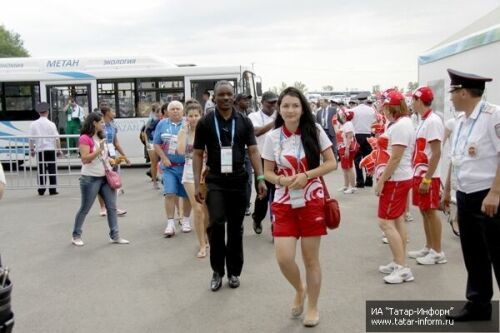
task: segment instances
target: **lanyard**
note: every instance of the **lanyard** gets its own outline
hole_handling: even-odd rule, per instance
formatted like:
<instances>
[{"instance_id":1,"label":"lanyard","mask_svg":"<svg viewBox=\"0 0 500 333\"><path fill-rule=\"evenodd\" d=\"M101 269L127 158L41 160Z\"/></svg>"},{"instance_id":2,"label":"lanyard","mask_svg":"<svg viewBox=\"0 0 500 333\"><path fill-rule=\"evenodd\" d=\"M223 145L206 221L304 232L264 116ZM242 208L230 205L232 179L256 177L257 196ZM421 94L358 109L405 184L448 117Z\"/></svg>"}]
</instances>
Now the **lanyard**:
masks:
<instances>
[{"instance_id":1,"label":"lanyard","mask_svg":"<svg viewBox=\"0 0 500 333\"><path fill-rule=\"evenodd\" d=\"M300 173L301 171L301 159L300 157L302 148L302 144L299 137L299 144L297 149L296 158L298 167L298 171L296 172ZM284 135L283 133L284 129L283 127L282 130L280 132L280 151L278 156L280 165L283 165L281 157L283 151L283 147ZM296 137L293 139L296 140Z\"/></svg>"},{"instance_id":2,"label":"lanyard","mask_svg":"<svg viewBox=\"0 0 500 333\"><path fill-rule=\"evenodd\" d=\"M480 108L477 116L474 120L470 128L464 143L461 154L462 156L464 152L468 142L473 128L477 121L485 106L484 102ZM454 156L457 150L458 140L460 138L460 134L464 121L462 121L456 134L455 133L453 152Z\"/></svg>"},{"instance_id":3,"label":"lanyard","mask_svg":"<svg viewBox=\"0 0 500 333\"><path fill-rule=\"evenodd\" d=\"M214 114L214 120L216 132L220 147L223 148L220 136L220 132L216 114ZM233 116L232 122L231 137L231 147L233 147L234 143L235 127L235 123L236 121L234 115Z\"/></svg>"}]
</instances>

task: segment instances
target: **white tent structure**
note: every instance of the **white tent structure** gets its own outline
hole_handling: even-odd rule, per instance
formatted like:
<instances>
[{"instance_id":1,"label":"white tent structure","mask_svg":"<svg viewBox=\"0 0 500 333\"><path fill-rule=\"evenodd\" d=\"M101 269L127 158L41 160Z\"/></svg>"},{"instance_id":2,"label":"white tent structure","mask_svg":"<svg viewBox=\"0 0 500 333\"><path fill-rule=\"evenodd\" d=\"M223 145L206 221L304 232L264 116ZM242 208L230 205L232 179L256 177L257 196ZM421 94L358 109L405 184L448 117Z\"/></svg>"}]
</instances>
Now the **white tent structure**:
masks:
<instances>
[{"instance_id":1,"label":"white tent structure","mask_svg":"<svg viewBox=\"0 0 500 333\"><path fill-rule=\"evenodd\" d=\"M493 78L493 82L487 83L485 97L490 103L500 104L500 7L487 14L418 57L418 80L420 85L428 85L432 87L435 93L434 109L442 115L445 120L452 116L452 107L448 93L450 81L446 69L450 68L479 75Z\"/></svg>"}]
</instances>

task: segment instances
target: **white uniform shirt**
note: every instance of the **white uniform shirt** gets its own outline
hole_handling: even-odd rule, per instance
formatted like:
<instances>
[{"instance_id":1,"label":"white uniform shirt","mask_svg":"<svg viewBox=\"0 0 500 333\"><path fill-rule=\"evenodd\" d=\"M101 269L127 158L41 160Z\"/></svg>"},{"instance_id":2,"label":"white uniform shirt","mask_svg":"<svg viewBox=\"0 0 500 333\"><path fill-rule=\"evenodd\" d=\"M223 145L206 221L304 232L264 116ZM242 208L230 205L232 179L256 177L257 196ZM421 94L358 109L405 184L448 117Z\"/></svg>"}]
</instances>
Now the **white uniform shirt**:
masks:
<instances>
[{"instance_id":1,"label":"white uniform shirt","mask_svg":"<svg viewBox=\"0 0 500 333\"><path fill-rule=\"evenodd\" d=\"M480 102L476 106L474 110L468 118L463 114L458 119L452 137L451 145L452 175L456 177L457 185L458 190L465 193L472 193L491 188L500 159L500 106L495 105L484 102Z\"/></svg>"},{"instance_id":2,"label":"white uniform shirt","mask_svg":"<svg viewBox=\"0 0 500 333\"><path fill-rule=\"evenodd\" d=\"M387 136L389 140L388 145L388 153L391 154L393 145L397 145L406 146L400 162L390 179L390 181L399 181L408 180L413 178L413 171L411 163L415 144L415 133L412 120L408 117L401 117L390 126L387 129L383 135Z\"/></svg>"},{"instance_id":3,"label":"white uniform shirt","mask_svg":"<svg viewBox=\"0 0 500 333\"><path fill-rule=\"evenodd\" d=\"M300 161L300 172L304 172L308 169L306 155L301 142L301 138L300 134L291 133L283 126L270 132L266 137L264 148L262 154L262 158L276 163L278 175L291 176L299 173L299 162L297 159L297 153L300 151L299 157ZM315 178L309 180L304 190L304 195L305 201L309 201L319 198L323 198L322 184L319 178ZM290 204L290 195L287 187L276 185L276 189L275 193L274 202L285 204ZM325 132L319 124L316 124L321 153L333 145L332 144Z\"/></svg>"},{"instance_id":4,"label":"white uniform shirt","mask_svg":"<svg viewBox=\"0 0 500 333\"><path fill-rule=\"evenodd\" d=\"M0 162L0 183L4 183L2 184L6 185L6 180L5 175L2 164Z\"/></svg>"},{"instance_id":5,"label":"white uniform shirt","mask_svg":"<svg viewBox=\"0 0 500 333\"><path fill-rule=\"evenodd\" d=\"M365 104L361 104L350 110L355 113L352 121L355 130L357 134L371 134L371 126L376 119L375 110L371 107Z\"/></svg>"},{"instance_id":6,"label":"white uniform shirt","mask_svg":"<svg viewBox=\"0 0 500 333\"><path fill-rule=\"evenodd\" d=\"M29 133L30 136L58 136L59 134L55 125L55 124L46 117L40 116L40 118L31 123ZM56 150L56 142L57 138L34 138L33 141L37 152L51 150L53 151Z\"/></svg>"},{"instance_id":7,"label":"white uniform shirt","mask_svg":"<svg viewBox=\"0 0 500 333\"><path fill-rule=\"evenodd\" d=\"M347 133L352 132L353 138L354 141L355 139L355 137L354 137L356 133L354 127L352 123L352 121L346 121L341 127L344 144L347 142Z\"/></svg>"},{"instance_id":8,"label":"white uniform shirt","mask_svg":"<svg viewBox=\"0 0 500 333\"><path fill-rule=\"evenodd\" d=\"M211 111L215 108L215 104L209 99L208 99L205 104L204 109L204 114L207 114L207 112Z\"/></svg>"},{"instance_id":9,"label":"white uniform shirt","mask_svg":"<svg viewBox=\"0 0 500 333\"><path fill-rule=\"evenodd\" d=\"M429 162L432 156L432 151L430 146L430 142L437 140L442 142L444 138L444 127L443 123L441 119L435 112L431 112L425 119L421 119L416 131L416 140L422 139L425 140L425 147L424 152ZM434 173L432 178L440 178L440 169L441 168L437 167ZM420 171L425 172L428 168L428 164Z\"/></svg>"},{"instance_id":10,"label":"white uniform shirt","mask_svg":"<svg viewBox=\"0 0 500 333\"><path fill-rule=\"evenodd\" d=\"M267 115L261 110L257 112L250 113L248 117L251 120L254 127L255 128L264 126L275 121L275 118ZM269 132L264 133L259 136L256 136L256 139L258 148L261 155L262 156L265 141L266 137L271 131L267 131Z\"/></svg>"}]
</instances>

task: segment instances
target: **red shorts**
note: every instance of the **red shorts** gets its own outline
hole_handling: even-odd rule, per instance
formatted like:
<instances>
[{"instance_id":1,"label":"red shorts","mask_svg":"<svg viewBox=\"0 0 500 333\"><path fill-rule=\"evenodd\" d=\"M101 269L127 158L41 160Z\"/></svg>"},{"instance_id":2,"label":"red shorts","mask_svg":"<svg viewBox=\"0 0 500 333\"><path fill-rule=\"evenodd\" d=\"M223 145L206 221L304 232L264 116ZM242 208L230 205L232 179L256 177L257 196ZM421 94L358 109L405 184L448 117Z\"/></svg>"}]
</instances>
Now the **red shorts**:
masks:
<instances>
[{"instance_id":1,"label":"red shorts","mask_svg":"<svg viewBox=\"0 0 500 333\"><path fill-rule=\"evenodd\" d=\"M378 217L382 219L390 220L394 220L401 216L405 213L408 197L408 193L412 187L413 179L398 181L385 181L382 192L379 197Z\"/></svg>"},{"instance_id":2,"label":"red shorts","mask_svg":"<svg viewBox=\"0 0 500 333\"><path fill-rule=\"evenodd\" d=\"M347 158L343 155L340 156L341 167L343 170L347 170L352 168L354 165L354 154L350 154L348 158Z\"/></svg>"},{"instance_id":3,"label":"red shorts","mask_svg":"<svg viewBox=\"0 0 500 333\"><path fill-rule=\"evenodd\" d=\"M412 201L413 205L418 207L422 210L437 209L439 208L440 196L440 178L433 178L429 188L429 192L426 194L421 194L418 190L420 185L423 178L421 177L414 177L413 181L412 196Z\"/></svg>"},{"instance_id":4,"label":"red shorts","mask_svg":"<svg viewBox=\"0 0 500 333\"><path fill-rule=\"evenodd\" d=\"M273 237L294 237L298 238L303 237L321 236L327 234L325 222L324 206L323 199L317 199L306 202L306 206L301 208L292 209L290 204L272 203L273 223Z\"/></svg>"}]
</instances>

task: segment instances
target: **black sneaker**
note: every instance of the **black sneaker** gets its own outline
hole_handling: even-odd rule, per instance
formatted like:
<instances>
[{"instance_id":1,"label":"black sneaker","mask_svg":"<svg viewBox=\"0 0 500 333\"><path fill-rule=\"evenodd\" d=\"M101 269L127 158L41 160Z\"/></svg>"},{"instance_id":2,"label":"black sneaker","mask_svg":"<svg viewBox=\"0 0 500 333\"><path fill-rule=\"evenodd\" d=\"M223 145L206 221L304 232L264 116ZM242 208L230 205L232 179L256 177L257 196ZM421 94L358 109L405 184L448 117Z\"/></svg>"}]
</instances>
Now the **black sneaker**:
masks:
<instances>
[{"instance_id":1,"label":"black sneaker","mask_svg":"<svg viewBox=\"0 0 500 333\"><path fill-rule=\"evenodd\" d=\"M366 186L363 184L356 184L356 186L354 187L359 188L363 188Z\"/></svg>"}]
</instances>

